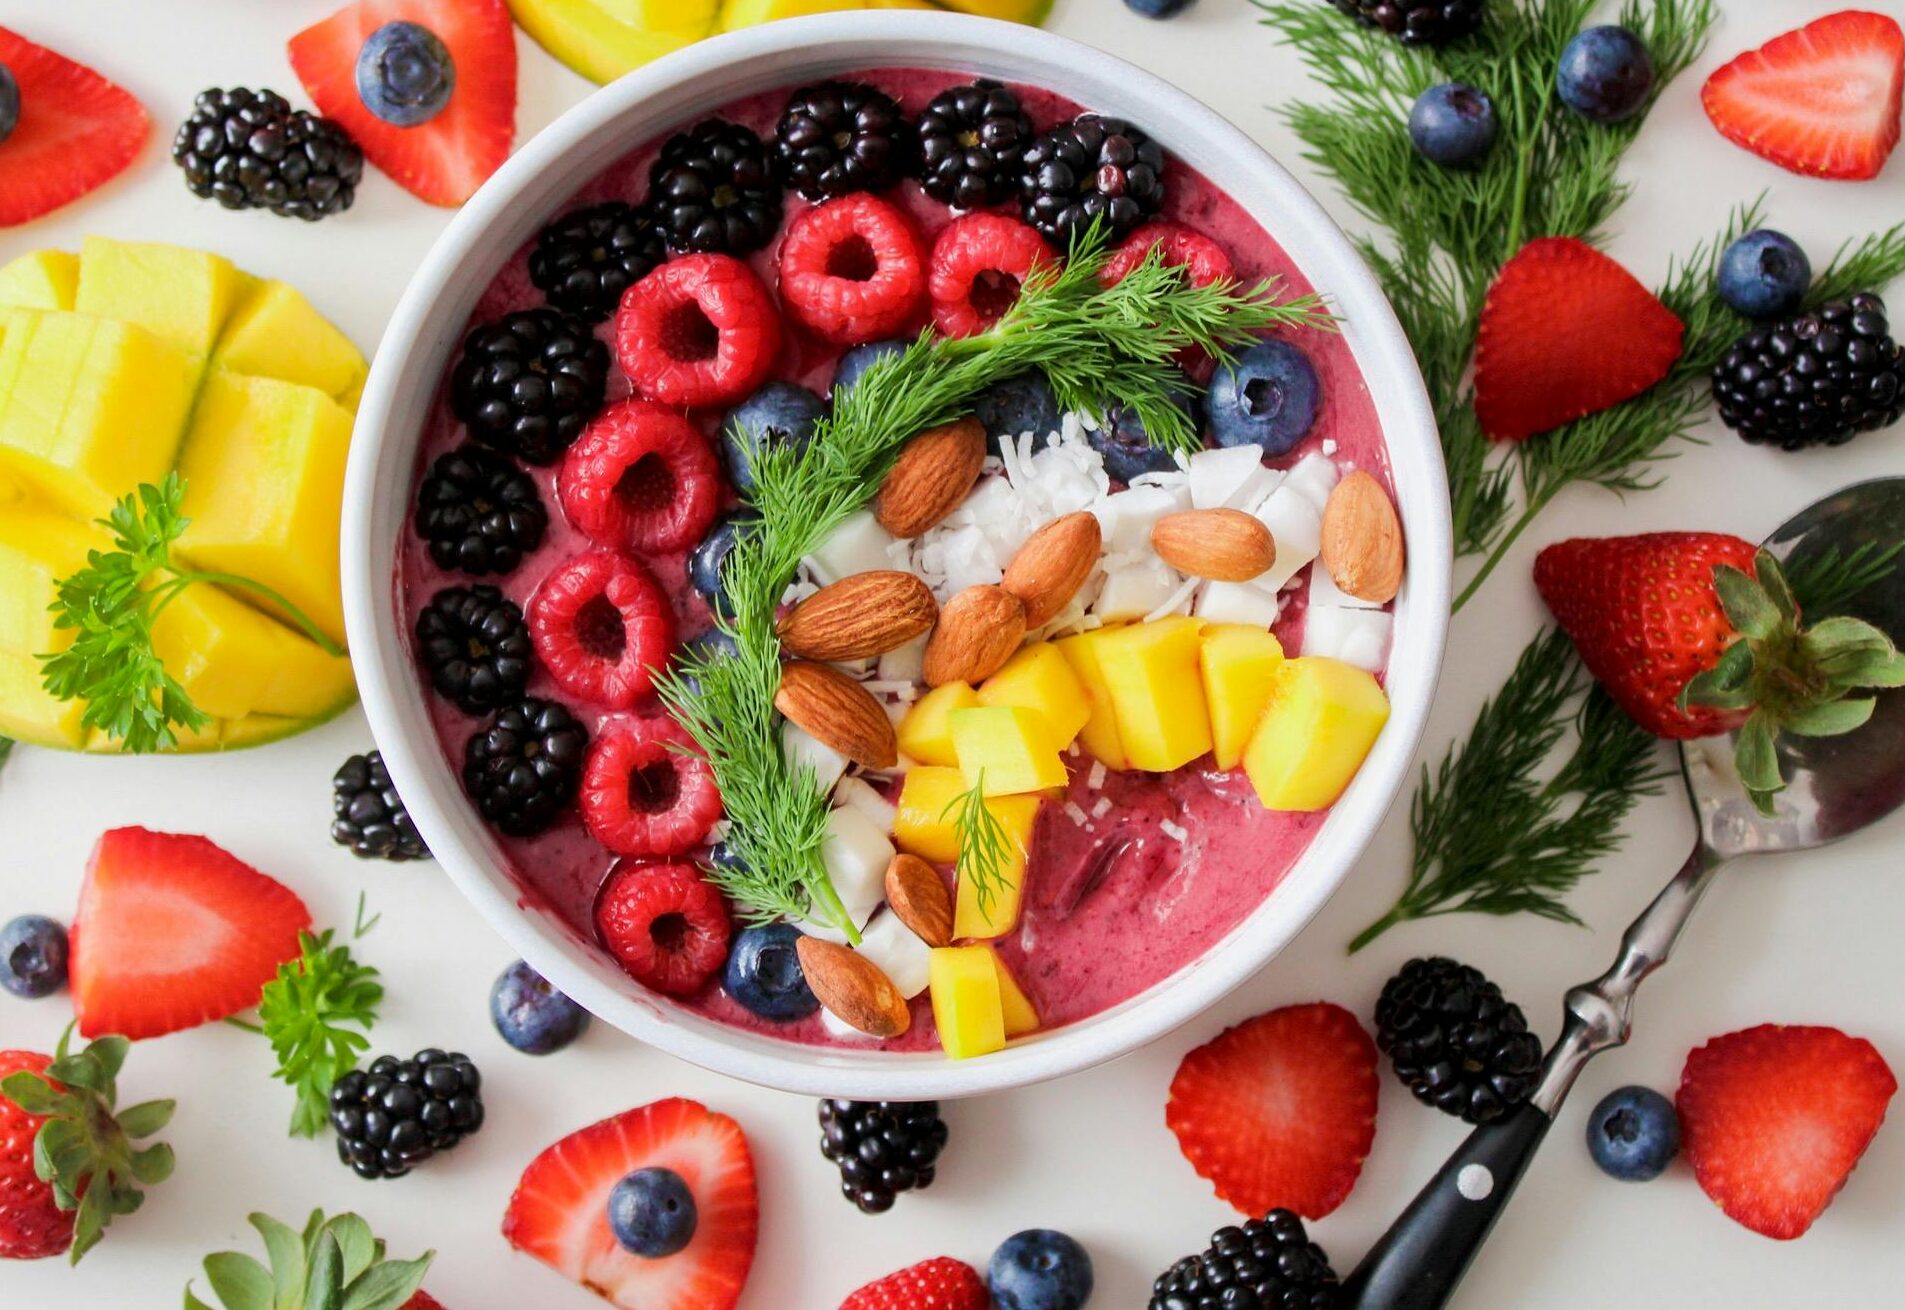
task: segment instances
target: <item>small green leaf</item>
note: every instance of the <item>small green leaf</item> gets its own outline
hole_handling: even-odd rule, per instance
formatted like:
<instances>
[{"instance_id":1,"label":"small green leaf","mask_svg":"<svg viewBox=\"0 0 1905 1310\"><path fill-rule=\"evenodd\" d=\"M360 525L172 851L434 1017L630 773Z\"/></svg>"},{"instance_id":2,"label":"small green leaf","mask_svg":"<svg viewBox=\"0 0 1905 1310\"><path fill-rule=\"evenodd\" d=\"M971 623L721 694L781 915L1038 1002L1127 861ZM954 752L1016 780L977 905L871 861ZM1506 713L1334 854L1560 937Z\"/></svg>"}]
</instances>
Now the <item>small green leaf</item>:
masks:
<instances>
[{"instance_id":1,"label":"small green leaf","mask_svg":"<svg viewBox=\"0 0 1905 1310\"><path fill-rule=\"evenodd\" d=\"M105 1093L109 1078L101 1064L87 1050L82 1052L56 1059L47 1066L44 1076L69 1088Z\"/></svg>"},{"instance_id":2,"label":"small green leaf","mask_svg":"<svg viewBox=\"0 0 1905 1310\"><path fill-rule=\"evenodd\" d=\"M1679 704L1683 710L1692 705L1723 709L1746 708L1753 704L1754 690L1751 682L1755 664L1752 646L1746 641L1736 641L1724 651L1714 667L1695 676L1682 689Z\"/></svg>"},{"instance_id":3,"label":"small green leaf","mask_svg":"<svg viewBox=\"0 0 1905 1310\"><path fill-rule=\"evenodd\" d=\"M335 1238L327 1226L319 1229L312 1246L302 1310L341 1310L342 1287L341 1276L341 1253Z\"/></svg>"},{"instance_id":4,"label":"small green leaf","mask_svg":"<svg viewBox=\"0 0 1905 1310\"><path fill-rule=\"evenodd\" d=\"M416 1260L405 1262L387 1262L371 1268L351 1284L346 1293L341 1310L399 1310L420 1288L434 1253L430 1252Z\"/></svg>"},{"instance_id":5,"label":"small green leaf","mask_svg":"<svg viewBox=\"0 0 1905 1310\"><path fill-rule=\"evenodd\" d=\"M341 1258L340 1279L343 1286L347 1288L371 1265L375 1256L375 1238L368 1224L353 1212L335 1216L327 1225L327 1229L338 1243Z\"/></svg>"},{"instance_id":6,"label":"small green leaf","mask_svg":"<svg viewBox=\"0 0 1905 1310\"><path fill-rule=\"evenodd\" d=\"M1734 761L1742 783L1749 792L1778 792L1783 786L1772 727L1764 713L1755 713L1739 731Z\"/></svg>"},{"instance_id":7,"label":"small green leaf","mask_svg":"<svg viewBox=\"0 0 1905 1310\"><path fill-rule=\"evenodd\" d=\"M1894 645L1884 632L1866 621L1848 616L1834 616L1824 619L1807 629L1801 638L1801 652L1815 660L1848 649L1890 650Z\"/></svg>"},{"instance_id":8,"label":"small green leaf","mask_svg":"<svg viewBox=\"0 0 1905 1310\"><path fill-rule=\"evenodd\" d=\"M58 1113L64 1098L46 1080L36 1073L21 1071L9 1075L0 1082L0 1092L27 1114L43 1117Z\"/></svg>"},{"instance_id":9,"label":"small green leaf","mask_svg":"<svg viewBox=\"0 0 1905 1310\"><path fill-rule=\"evenodd\" d=\"M170 1122L176 1107L175 1100L165 1099L141 1103L118 1112L117 1118L122 1130L129 1138L136 1139L146 1137L160 1131Z\"/></svg>"},{"instance_id":10,"label":"small green leaf","mask_svg":"<svg viewBox=\"0 0 1905 1310\"><path fill-rule=\"evenodd\" d=\"M1763 548L1757 552L1755 560L1755 577L1785 623L1792 624L1798 620L1799 614L1798 605L1779 560L1769 551Z\"/></svg>"},{"instance_id":11,"label":"small green leaf","mask_svg":"<svg viewBox=\"0 0 1905 1310\"><path fill-rule=\"evenodd\" d=\"M1713 581L1722 608L1732 626L1748 638L1763 639L1771 636L1780 627L1781 613L1764 587L1741 570L1729 565L1718 565L1713 572Z\"/></svg>"},{"instance_id":12,"label":"small green leaf","mask_svg":"<svg viewBox=\"0 0 1905 1310\"><path fill-rule=\"evenodd\" d=\"M108 1201L109 1188L96 1186L88 1188L84 1196L78 1199L76 1210L74 1237L68 1261L75 1266L100 1240L110 1216Z\"/></svg>"},{"instance_id":13,"label":"small green leaf","mask_svg":"<svg viewBox=\"0 0 1905 1310\"><path fill-rule=\"evenodd\" d=\"M286 1307L295 1305L298 1294L303 1288L306 1274L304 1243L299 1234L272 1216L255 1211L248 1218L250 1223L260 1234L267 1249L274 1287L274 1306Z\"/></svg>"},{"instance_id":14,"label":"small green leaf","mask_svg":"<svg viewBox=\"0 0 1905 1310\"><path fill-rule=\"evenodd\" d=\"M189 1283L184 1295L183 1310L214 1310L214 1308L207 1305L195 1295Z\"/></svg>"},{"instance_id":15,"label":"small green leaf","mask_svg":"<svg viewBox=\"0 0 1905 1310\"><path fill-rule=\"evenodd\" d=\"M115 1079L122 1070L131 1046L129 1039L118 1035L108 1035L92 1040L87 1050L99 1063L107 1079Z\"/></svg>"},{"instance_id":16,"label":"small green leaf","mask_svg":"<svg viewBox=\"0 0 1905 1310\"><path fill-rule=\"evenodd\" d=\"M129 1161L130 1170L137 1181L148 1186L155 1186L165 1181L172 1175L176 1163L173 1148L167 1143L158 1143L132 1154Z\"/></svg>"},{"instance_id":17,"label":"small green leaf","mask_svg":"<svg viewBox=\"0 0 1905 1310\"><path fill-rule=\"evenodd\" d=\"M207 1256L203 1262L207 1279L226 1310L273 1310L275 1293L272 1275L263 1265L251 1256L236 1252L219 1252Z\"/></svg>"},{"instance_id":18,"label":"small green leaf","mask_svg":"<svg viewBox=\"0 0 1905 1310\"><path fill-rule=\"evenodd\" d=\"M1855 731L1869 721L1876 707L1876 699L1860 698L1835 701L1808 707L1789 713L1781 723L1782 729L1796 735L1810 737L1835 737Z\"/></svg>"}]
</instances>

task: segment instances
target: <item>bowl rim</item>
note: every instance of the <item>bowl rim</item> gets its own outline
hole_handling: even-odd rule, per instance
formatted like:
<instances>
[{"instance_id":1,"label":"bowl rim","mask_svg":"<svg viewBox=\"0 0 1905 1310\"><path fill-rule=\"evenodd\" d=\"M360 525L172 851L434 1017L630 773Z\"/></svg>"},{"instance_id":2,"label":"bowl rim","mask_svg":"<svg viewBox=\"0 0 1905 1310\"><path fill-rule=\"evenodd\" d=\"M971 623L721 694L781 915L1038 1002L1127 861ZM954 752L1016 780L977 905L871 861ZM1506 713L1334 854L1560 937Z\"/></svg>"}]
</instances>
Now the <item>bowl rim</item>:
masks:
<instances>
[{"instance_id":1,"label":"bowl rim","mask_svg":"<svg viewBox=\"0 0 1905 1310\"><path fill-rule=\"evenodd\" d=\"M1252 977L1297 936L1346 878L1408 778L1440 672L1448 626L1453 556L1446 472L1429 397L1394 312L1352 243L1303 185L1243 131L1186 92L1127 62L1051 32L964 15L881 9L789 19L711 38L655 61L596 91L526 142L454 217L413 275L387 325L362 396L346 476L340 548L346 624L366 717L409 812L442 867L491 927L554 985L619 1030L709 1070L796 1093L874 1099L955 1098L1041 1082L1119 1058L1177 1029ZM640 991L551 913L531 905L503 867L431 725L421 679L408 650L392 553L406 527L419 443L447 361L494 269L615 153L750 92L722 76L745 68L763 89L815 74L822 64L837 72L862 66L942 67L1042 85L1089 82L1108 89L1084 103L1170 127L1155 133L1177 157L1221 156L1250 163L1247 187L1223 178L1225 191L1251 190L1276 207L1244 203L1343 317L1357 367L1377 409L1411 556L1389 661L1392 714L1370 757L1276 889L1196 961L1112 1008L979 1059L808 1046L735 1029ZM597 159L615 133L620 146ZM673 98L666 113L649 106Z\"/></svg>"}]
</instances>

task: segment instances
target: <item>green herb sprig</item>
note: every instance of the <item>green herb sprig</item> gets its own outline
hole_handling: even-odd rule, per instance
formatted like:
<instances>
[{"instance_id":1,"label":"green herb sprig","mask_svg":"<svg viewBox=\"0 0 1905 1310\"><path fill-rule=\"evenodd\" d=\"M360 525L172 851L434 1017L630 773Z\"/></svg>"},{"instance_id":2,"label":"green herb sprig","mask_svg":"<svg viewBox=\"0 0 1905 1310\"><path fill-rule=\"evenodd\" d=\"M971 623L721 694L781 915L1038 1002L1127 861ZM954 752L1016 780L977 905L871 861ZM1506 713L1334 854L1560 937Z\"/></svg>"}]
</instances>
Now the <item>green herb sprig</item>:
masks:
<instances>
[{"instance_id":1,"label":"green herb sprig","mask_svg":"<svg viewBox=\"0 0 1905 1310\"><path fill-rule=\"evenodd\" d=\"M325 1129L330 1089L338 1077L354 1068L369 1045L367 1034L376 1022L385 991L375 968L356 962L346 944L334 944L332 931L317 936L301 932L299 958L280 965L274 978L264 985L258 1012L260 1029L270 1042L279 1064L273 1075L293 1088L297 1098L289 1129L292 1136L313 1137Z\"/></svg>"},{"instance_id":2,"label":"green herb sprig","mask_svg":"<svg viewBox=\"0 0 1905 1310\"><path fill-rule=\"evenodd\" d=\"M399 1310L417 1293L435 1252L428 1252L413 1261L387 1260L385 1247L362 1218L349 1213L327 1218L321 1210L313 1212L301 1233L266 1214L252 1213L248 1220L264 1240L270 1266L240 1252L221 1252L206 1256L202 1267L222 1310ZM184 1296L185 1310L214 1310L188 1286Z\"/></svg>"},{"instance_id":3,"label":"green herb sprig","mask_svg":"<svg viewBox=\"0 0 1905 1310\"><path fill-rule=\"evenodd\" d=\"M953 817L958 841L957 875L962 886L969 883L973 887L978 911L983 918L990 918L992 899L1011 890L1015 885L1005 872L1012 855L1012 843L1003 823L987 802L984 787L984 772L981 768L972 787L949 802L940 818Z\"/></svg>"},{"instance_id":4,"label":"green herb sprig","mask_svg":"<svg viewBox=\"0 0 1905 1310\"><path fill-rule=\"evenodd\" d=\"M1905 551L1905 540L1887 544L1873 541L1860 544L1847 553L1834 546L1786 561L1787 583L1802 615L1812 620L1842 615L1870 589L1895 572Z\"/></svg>"}]
</instances>

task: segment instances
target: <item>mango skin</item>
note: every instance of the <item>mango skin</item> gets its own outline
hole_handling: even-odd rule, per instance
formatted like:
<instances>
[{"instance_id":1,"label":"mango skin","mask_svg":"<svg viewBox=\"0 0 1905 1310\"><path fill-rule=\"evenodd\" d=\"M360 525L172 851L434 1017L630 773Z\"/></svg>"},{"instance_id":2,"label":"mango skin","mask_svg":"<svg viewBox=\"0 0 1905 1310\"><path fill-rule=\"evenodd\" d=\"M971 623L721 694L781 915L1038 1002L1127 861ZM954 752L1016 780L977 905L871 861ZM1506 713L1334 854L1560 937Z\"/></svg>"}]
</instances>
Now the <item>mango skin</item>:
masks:
<instances>
[{"instance_id":1,"label":"mango skin","mask_svg":"<svg viewBox=\"0 0 1905 1310\"><path fill-rule=\"evenodd\" d=\"M1210 719L1199 667L1201 621L1191 618L1175 617L1118 628L1100 642L1098 654L1117 718L1121 740L1131 769L1166 773L1189 763L1212 749Z\"/></svg>"},{"instance_id":2,"label":"mango skin","mask_svg":"<svg viewBox=\"0 0 1905 1310\"><path fill-rule=\"evenodd\" d=\"M897 727L898 748L908 757L926 765L951 766L958 764L951 730L950 717L953 711L978 706L980 697L968 683L949 682L927 692L910 708Z\"/></svg>"},{"instance_id":3,"label":"mango skin","mask_svg":"<svg viewBox=\"0 0 1905 1310\"><path fill-rule=\"evenodd\" d=\"M990 946L938 947L931 952L929 964L931 999L938 1034L945 1053L953 1059L968 1059L1002 1049L1006 1041L1005 1022L1000 990L998 966Z\"/></svg>"},{"instance_id":4,"label":"mango skin","mask_svg":"<svg viewBox=\"0 0 1905 1310\"><path fill-rule=\"evenodd\" d=\"M715 5L691 0L681 5L681 22L656 31L638 26L610 9L637 9L637 0L508 0L508 6L517 24L555 58L586 79L602 85L713 32L715 24ZM647 8L655 8L655 0L647 0Z\"/></svg>"},{"instance_id":5,"label":"mango skin","mask_svg":"<svg viewBox=\"0 0 1905 1310\"><path fill-rule=\"evenodd\" d=\"M1061 751L1071 746L1093 715L1092 696L1059 649L1053 643L1036 643L1020 650L976 691L979 703L992 706L1017 706L1031 710L1044 718L1054 745Z\"/></svg>"},{"instance_id":6,"label":"mango skin","mask_svg":"<svg viewBox=\"0 0 1905 1310\"><path fill-rule=\"evenodd\" d=\"M1215 625L1201 633L1199 660L1211 721L1214 763L1222 771L1236 768L1274 690L1274 675L1285 659L1280 641L1268 631L1243 625Z\"/></svg>"},{"instance_id":7,"label":"mango skin","mask_svg":"<svg viewBox=\"0 0 1905 1310\"><path fill-rule=\"evenodd\" d=\"M983 785L986 797L1022 794L1066 786L1068 774L1046 719L1036 711L1013 705L995 705L956 710L949 717L959 767L969 785Z\"/></svg>"},{"instance_id":8,"label":"mango skin","mask_svg":"<svg viewBox=\"0 0 1905 1310\"><path fill-rule=\"evenodd\" d=\"M1244 769L1266 810L1306 812L1325 809L1336 801L1359 769L1389 716L1389 702L1379 683L1365 671L1328 657L1306 656L1286 661L1276 672L1271 698L1244 754Z\"/></svg>"}]
</instances>

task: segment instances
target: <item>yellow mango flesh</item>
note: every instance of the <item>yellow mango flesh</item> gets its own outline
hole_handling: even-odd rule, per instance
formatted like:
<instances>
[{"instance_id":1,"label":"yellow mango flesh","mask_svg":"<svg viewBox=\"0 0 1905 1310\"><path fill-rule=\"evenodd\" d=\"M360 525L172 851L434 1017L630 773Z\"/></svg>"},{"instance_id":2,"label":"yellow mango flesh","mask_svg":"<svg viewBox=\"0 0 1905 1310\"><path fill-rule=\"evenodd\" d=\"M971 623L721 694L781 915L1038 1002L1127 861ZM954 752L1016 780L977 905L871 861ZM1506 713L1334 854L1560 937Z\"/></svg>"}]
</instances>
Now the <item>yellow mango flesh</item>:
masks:
<instances>
[{"instance_id":1,"label":"yellow mango flesh","mask_svg":"<svg viewBox=\"0 0 1905 1310\"><path fill-rule=\"evenodd\" d=\"M20 505L0 515L0 651L27 658L64 649L75 635L72 629L55 629L52 609L59 581L86 565L88 550L107 548L110 543L100 530L44 509Z\"/></svg>"},{"instance_id":2,"label":"yellow mango flesh","mask_svg":"<svg viewBox=\"0 0 1905 1310\"><path fill-rule=\"evenodd\" d=\"M962 682L949 682L929 691L912 706L897 727L898 746L903 754L924 764L943 766L956 766L957 758L951 731L950 716L953 711L979 705L979 696L969 684Z\"/></svg>"},{"instance_id":3,"label":"yellow mango flesh","mask_svg":"<svg viewBox=\"0 0 1905 1310\"><path fill-rule=\"evenodd\" d=\"M1268 631L1244 625L1216 625L1201 633L1200 668L1211 721L1214 761L1219 769L1228 770L1236 768L1271 696L1275 672L1285 659L1280 642Z\"/></svg>"},{"instance_id":4,"label":"yellow mango flesh","mask_svg":"<svg viewBox=\"0 0 1905 1310\"><path fill-rule=\"evenodd\" d=\"M304 718L327 715L356 694L347 658L329 656L310 641L216 587L199 585L184 590L162 613L153 626L153 647L201 711L220 718L237 718L253 712Z\"/></svg>"},{"instance_id":5,"label":"yellow mango flesh","mask_svg":"<svg viewBox=\"0 0 1905 1310\"><path fill-rule=\"evenodd\" d=\"M718 21L719 31L732 31L779 19L831 12L858 10L865 7L864 0L723 0Z\"/></svg>"},{"instance_id":6,"label":"yellow mango flesh","mask_svg":"<svg viewBox=\"0 0 1905 1310\"><path fill-rule=\"evenodd\" d=\"M1105 628L1064 638L1054 642L1090 697L1090 713L1079 735L1089 754L1112 769L1123 770L1129 767L1117 721L1109 684L1105 679L1099 654L1101 643L1117 629Z\"/></svg>"},{"instance_id":7,"label":"yellow mango flesh","mask_svg":"<svg viewBox=\"0 0 1905 1310\"><path fill-rule=\"evenodd\" d=\"M719 8L719 0L595 0L599 7L618 21L638 29L658 33L674 32L700 37L711 33Z\"/></svg>"},{"instance_id":8,"label":"yellow mango flesh","mask_svg":"<svg viewBox=\"0 0 1905 1310\"><path fill-rule=\"evenodd\" d=\"M959 848L956 814L947 811L969 788L959 770L953 767L921 766L907 771L896 806L894 841L900 849L933 863L950 864L957 860Z\"/></svg>"},{"instance_id":9,"label":"yellow mango flesh","mask_svg":"<svg viewBox=\"0 0 1905 1310\"><path fill-rule=\"evenodd\" d=\"M1066 786L1067 774L1045 718L1037 712L1020 706L998 705L955 710L949 717L959 767L969 786L982 786L987 797L1014 795Z\"/></svg>"},{"instance_id":10,"label":"yellow mango flesh","mask_svg":"<svg viewBox=\"0 0 1905 1310\"><path fill-rule=\"evenodd\" d=\"M1387 720L1390 709L1385 693L1370 673L1333 659L1308 655L1286 661L1276 672L1270 700L1244 754L1244 768L1265 808L1280 811L1315 811L1333 805L1356 773Z\"/></svg>"},{"instance_id":11,"label":"yellow mango flesh","mask_svg":"<svg viewBox=\"0 0 1905 1310\"><path fill-rule=\"evenodd\" d=\"M1157 772L1171 771L1192 761L1212 749L1211 726L1199 668L1200 622L1192 618L1176 617L1115 629L1100 642L1098 652L1130 769Z\"/></svg>"},{"instance_id":12,"label":"yellow mango flesh","mask_svg":"<svg viewBox=\"0 0 1905 1310\"><path fill-rule=\"evenodd\" d=\"M70 310L74 307L79 269L79 257L66 251L41 250L22 255L0 268L0 306L54 310Z\"/></svg>"},{"instance_id":13,"label":"yellow mango flesh","mask_svg":"<svg viewBox=\"0 0 1905 1310\"><path fill-rule=\"evenodd\" d=\"M954 1059L967 1059L1004 1048L1006 1037L998 971L991 948L984 946L935 948L929 955L929 982L935 1022L943 1050Z\"/></svg>"},{"instance_id":14,"label":"yellow mango flesh","mask_svg":"<svg viewBox=\"0 0 1905 1310\"><path fill-rule=\"evenodd\" d=\"M221 255L164 244L123 242L101 237L87 237L82 247L75 310L84 314L136 324L158 336L201 364L207 358L249 279Z\"/></svg>"},{"instance_id":15,"label":"yellow mango flesh","mask_svg":"<svg viewBox=\"0 0 1905 1310\"><path fill-rule=\"evenodd\" d=\"M39 661L28 655L0 650L0 735L33 745L64 749L79 749L85 742L86 730L80 722L86 705L78 700L60 701L44 690Z\"/></svg>"},{"instance_id":16,"label":"yellow mango flesh","mask_svg":"<svg viewBox=\"0 0 1905 1310\"><path fill-rule=\"evenodd\" d=\"M710 33L714 24L712 11L701 30L645 30L619 18L603 5L594 0L507 0L516 22L551 55L588 80L603 84ZM697 2L682 6L685 12L694 12L706 7Z\"/></svg>"},{"instance_id":17,"label":"yellow mango flesh","mask_svg":"<svg viewBox=\"0 0 1905 1310\"><path fill-rule=\"evenodd\" d=\"M987 808L1004 831L1007 853L995 884L981 907L978 883L961 873L956 882L954 936L960 939L991 939L1004 935L1017 925L1022 904L1027 861L1040 804L1036 795L989 798Z\"/></svg>"},{"instance_id":18,"label":"yellow mango flesh","mask_svg":"<svg viewBox=\"0 0 1905 1310\"><path fill-rule=\"evenodd\" d=\"M993 950L993 960L997 973L1005 1035L1008 1039L1035 1031L1039 1028L1040 1022L1036 1010L1001 957Z\"/></svg>"},{"instance_id":19,"label":"yellow mango flesh","mask_svg":"<svg viewBox=\"0 0 1905 1310\"><path fill-rule=\"evenodd\" d=\"M357 393L368 371L364 358L349 338L322 316L301 293L285 282L269 280L259 282L234 310L213 354L213 364L229 372L275 379L313 388L340 402Z\"/></svg>"},{"instance_id":20,"label":"yellow mango flesh","mask_svg":"<svg viewBox=\"0 0 1905 1310\"><path fill-rule=\"evenodd\" d=\"M1092 716L1092 696L1065 657L1053 643L1039 643L1023 648L977 690L978 702L990 706L1017 706L1033 711L1044 720L1053 744L1062 751L1073 743Z\"/></svg>"},{"instance_id":21,"label":"yellow mango flesh","mask_svg":"<svg viewBox=\"0 0 1905 1310\"><path fill-rule=\"evenodd\" d=\"M944 7L953 11L1033 25L1042 24L1049 15L1054 0L938 0Z\"/></svg>"}]
</instances>

